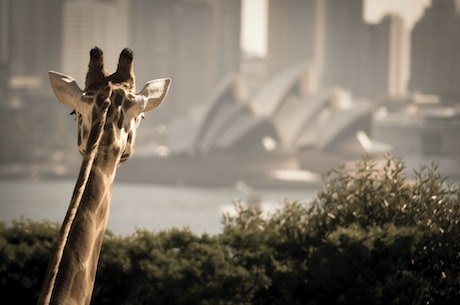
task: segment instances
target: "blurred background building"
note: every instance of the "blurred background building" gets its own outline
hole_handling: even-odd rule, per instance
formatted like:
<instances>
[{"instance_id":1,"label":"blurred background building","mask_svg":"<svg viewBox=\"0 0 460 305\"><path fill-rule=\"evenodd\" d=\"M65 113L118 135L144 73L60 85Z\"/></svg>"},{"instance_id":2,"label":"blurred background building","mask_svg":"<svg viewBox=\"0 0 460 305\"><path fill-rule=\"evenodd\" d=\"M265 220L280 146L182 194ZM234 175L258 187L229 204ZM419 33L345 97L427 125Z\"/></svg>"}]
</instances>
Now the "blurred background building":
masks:
<instances>
[{"instance_id":1,"label":"blurred background building","mask_svg":"<svg viewBox=\"0 0 460 305\"><path fill-rule=\"evenodd\" d=\"M459 1L441 0L439 1L432 1L432 5L426 9L424 16L417 22L412 32L411 39L411 77L409 86L410 91L439 96L443 102L451 101L458 104L460 100L460 35L457 34L460 29L460 6Z\"/></svg>"}]
</instances>

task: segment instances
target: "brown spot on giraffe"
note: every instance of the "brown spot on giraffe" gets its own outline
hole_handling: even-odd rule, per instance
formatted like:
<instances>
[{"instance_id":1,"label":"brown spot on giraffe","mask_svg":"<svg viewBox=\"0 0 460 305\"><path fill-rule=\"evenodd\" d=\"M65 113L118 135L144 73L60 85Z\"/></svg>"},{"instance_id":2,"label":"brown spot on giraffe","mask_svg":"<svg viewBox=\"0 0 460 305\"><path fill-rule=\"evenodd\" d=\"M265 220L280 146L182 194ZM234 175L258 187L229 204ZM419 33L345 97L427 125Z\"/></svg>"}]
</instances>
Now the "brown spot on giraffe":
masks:
<instances>
[{"instance_id":1,"label":"brown spot on giraffe","mask_svg":"<svg viewBox=\"0 0 460 305\"><path fill-rule=\"evenodd\" d=\"M104 67L102 50L96 47L91 50L84 92L79 87L74 79L61 73L50 71L49 76L52 89L59 101L65 105L75 110L78 127L78 146L83 158L81 167L68 209L63 222L56 246L52 253L40 296L38 301L38 305L51 304L90 304L101 246L109 214L113 183L118 166L129 158L134 149L135 133L143 113L154 109L165 99L170 83L170 79L159 79L148 82L138 94L134 93L133 51L126 48L121 53L116 73L109 76Z\"/></svg>"}]
</instances>

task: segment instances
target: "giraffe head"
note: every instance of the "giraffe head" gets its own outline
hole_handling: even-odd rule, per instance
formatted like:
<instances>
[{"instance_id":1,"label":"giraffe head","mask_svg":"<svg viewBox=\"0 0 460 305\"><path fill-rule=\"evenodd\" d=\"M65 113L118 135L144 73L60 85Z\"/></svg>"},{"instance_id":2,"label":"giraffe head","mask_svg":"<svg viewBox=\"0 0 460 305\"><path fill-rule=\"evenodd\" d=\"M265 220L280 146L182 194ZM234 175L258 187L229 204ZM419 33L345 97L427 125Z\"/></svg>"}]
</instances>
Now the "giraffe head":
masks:
<instances>
[{"instance_id":1,"label":"giraffe head","mask_svg":"<svg viewBox=\"0 0 460 305\"><path fill-rule=\"evenodd\" d=\"M134 149L136 130L139 125L144 113L152 110L159 106L166 97L170 83L168 78L154 80L147 82L139 93L134 92L133 54L132 50L125 48L121 53L116 72L110 75L106 71L104 67L102 50L96 47L90 51L90 58L85 86L85 90L80 89L76 81L72 77L53 71L48 72L52 89L59 102L73 109L76 115L78 126L78 144L80 153L84 156L90 151L93 146L97 145L100 153L104 153L104 158L113 155L122 162L128 159L132 154Z\"/></svg>"}]
</instances>

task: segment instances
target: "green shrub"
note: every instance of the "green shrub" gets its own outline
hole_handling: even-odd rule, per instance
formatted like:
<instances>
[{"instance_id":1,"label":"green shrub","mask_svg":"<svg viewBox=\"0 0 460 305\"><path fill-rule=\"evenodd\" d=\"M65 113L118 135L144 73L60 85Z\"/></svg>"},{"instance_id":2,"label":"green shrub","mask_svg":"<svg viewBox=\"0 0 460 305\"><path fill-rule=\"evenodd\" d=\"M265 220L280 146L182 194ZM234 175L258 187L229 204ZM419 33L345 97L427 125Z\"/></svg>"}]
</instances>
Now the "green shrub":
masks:
<instances>
[{"instance_id":1,"label":"green shrub","mask_svg":"<svg viewBox=\"0 0 460 305\"><path fill-rule=\"evenodd\" d=\"M4 223L0 223L0 294L6 300L14 300L14 304L32 304L36 303L43 280L51 249L56 239L60 226L46 222L37 223L27 220L14 221L10 227L6 227Z\"/></svg>"},{"instance_id":2,"label":"green shrub","mask_svg":"<svg viewBox=\"0 0 460 305\"><path fill-rule=\"evenodd\" d=\"M325 174L323 188L312 202L286 202L283 207L268 216L258 209L250 209L240 204L235 204L235 213L223 216L224 229L221 234L214 236L204 235L198 236L187 230L172 229L160 232L138 231L129 237L119 237L108 233L104 242L94 291L93 304L454 304L460 298L460 191L458 186L449 185L437 172L436 166L421 169L413 180L405 178L403 162L389 156L383 164L370 160L362 160L352 169L340 167ZM8 227L0 225L0 295L14 297L16 303L33 304L38 294L51 247L59 226L21 220Z\"/></svg>"},{"instance_id":3,"label":"green shrub","mask_svg":"<svg viewBox=\"0 0 460 305\"><path fill-rule=\"evenodd\" d=\"M237 215L224 217L225 223L224 235L230 232L239 232L245 236L258 235L263 236L265 247L270 248L271 257L264 266L272 284L265 288L264 302L274 304L328 304L332 303L355 304L452 304L460 295L460 236L459 215L460 191L457 186L449 185L439 174L435 165L416 172L415 179L410 180L405 177L403 163L397 159L388 157L383 164L370 160L362 160L352 169L340 167L325 174L323 188L312 202L305 203L291 202L265 220L260 212L237 207ZM274 295L278 296L276 301L269 299Z\"/></svg>"},{"instance_id":4,"label":"green shrub","mask_svg":"<svg viewBox=\"0 0 460 305\"><path fill-rule=\"evenodd\" d=\"M246 269L230 264L229 250L219 242L218 238L205 235L198 237L189 231L173 229L166 232L153 233L145 231L137 231L133 236L126 238L109 237L105 243L102 252L97 283L98 289L95 293L94 304L114 304L114 300L119 304L244 304L250 290L246 287L255 281ZM120 247L125 247L120 256Z\"/></svg>"}]
</instances>

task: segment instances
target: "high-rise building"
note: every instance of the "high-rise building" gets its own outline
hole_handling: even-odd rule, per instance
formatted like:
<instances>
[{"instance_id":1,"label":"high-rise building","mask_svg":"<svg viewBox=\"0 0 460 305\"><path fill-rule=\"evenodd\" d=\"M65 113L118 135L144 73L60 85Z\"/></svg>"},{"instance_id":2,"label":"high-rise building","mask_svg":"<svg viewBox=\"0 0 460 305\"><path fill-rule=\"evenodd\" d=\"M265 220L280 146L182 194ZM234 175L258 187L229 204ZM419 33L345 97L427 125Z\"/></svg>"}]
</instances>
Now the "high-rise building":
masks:
<instances>
[{"instance_id":1,"label":"high-rise building","mask_svg":"<svg viewBox=\"0 0 460 305\"><path fill-rule=\"evenodd\" d=\"M426 9L423 17L414 26L411 36L411 57L410 80L410 90L414 92L419 92L425 94L432 94L440 96L443 100L458 99L460 95L460 37L459 33L460 27L460 6L459 1L449 0L437 0L432 2L432 5Z\"/></svg>"},{"instance_id":2,"label":"high-rise building","mask_svg":"<svg viewBox=\"0 0 460 305\"><path fill-rule=\"evenodd\" d=\"M363 95L362 84L365 78L365 67L362 63L363 58L365 58L365 39L367 31L367 26L363 19L363 0L327 0L325 7L325 15L324 64L323 85L325 88L338 86L350 91L355 95Z\"/></svg>"},{"instance_id":3,"label":"high-rise building","mask_svg":"<svg viewBox=\"0 0 460 305\"><path fill-rule=\"evenodd\" d=\"M384 22L388 22L390 30L389 33L389 62L387 67L388 71L387 86L387 92L390 97L394 97L396 98L405 96L407 92L409 69L409 34L403 19L401 16L395 15L389 15L384 20Z\"/></svg>"},{"instance_id":4,"label":"high-rise building","mask_svg":"<svg viewBox=\"0 0 460 305\"><path fill-rule=\"evenodd\" d=\"M269 0L268 5L267 57L268 75L273 76L290 66L302 64L306 62L314 62L316 42L317 20L317 4L318 0Z\"/></svg>"},{"instance_id":5,"label":"high-rise building","mask_svg":"<svg viewBox=\"0 0 460 305\"><path fill-rule=\"evenodd\" d=\"M9 102L9 88L10 66L10 49L12 37L11 32L11 22L10 13L11 15L10 6L11 8L10 0L0 0L0 96L2 97L0 100L0 105Z\"/></svg>"},{"instance_id":6,"label":"high-rise building","mask_svg":"<svg viewBox=\"0 0 460 305\"><path fill-rule=\"evenodd\" d=\"M205 102L216 85L227 73L234 72L239 69L240 54L240 30L241 0L228 0L224 1L214 0L143 0L133 2L132 11L132 44L136 54L137 61L136 70L139 83L153 78L169 76L173 79L171 90L168 97L168 102L160 110L176 114L186 113L193 105Z\"/></svg>"},{"instance_id":7,"label":"high-rise building","mask_svg":"<svg viewBox=\"0 0 460 305\"><path fill-rule=\"evenodd\" d=\"M335 87L341 87L356 96L383 96L400 97L404 95L406 90L408 74L408 35L402 18L394 15L388 16L378 24L367 24L363 17L363 0L290 0L286 1L270 0L268 8L268 39L267 62L269 76L273 76L289 66L307 62L309 69L309 77L314 78L319 90L328 90Z\"/></svg>"},{"instance_id":8,"label":"high-rise building","mask_svg":"<svg viewBox=\"0 0 460 305\"><path fill-rule=\"evenodd\" d=\"M367 25L368 32L365 37L364 52L360 63L364 68L364 78L363 78L360 91L366 96L377 96L397 98L405 96L407 87L409 62L408 43L408 33L401 15L386 15L378 24Z\"/></svg>"},{"instance_id":9,"label":"high-rise building","mask_svg":"<svg viewBox=\"0 0 460 305\"><path fill-rule=\"evenodd\" d=\"M33 1L25 0L16 0L14 1L2 0L2 12L6 18L1 17L2 29L2 39L1 46L2 62L6 59L8 67L8 81L13 87L13 89L20 89L32 87L35 90L44 88L48 86L47 70L58 69L60 65L61 45L62 1L56 0L37 0Z\"/></svg>"},{"instance_id":10,"label":"high-rise building","mask_svg":"<svg viewBox=\"0 0 460 305\"><path fill-rule=\"evenodd\" d=\"M76 79L80 85L84 84L87 70L86 64L89 60L89 50L95 46L100 47L104 52L104 58L107 70L113 73L116 69L119 55L122 49L130 45L130 34L131 30L130 23L131 14L129 13L130 5L129 0L69 0L64 2L63 7L62 50L62 73L70 75Z\"/></svg>"}]
</instances>

